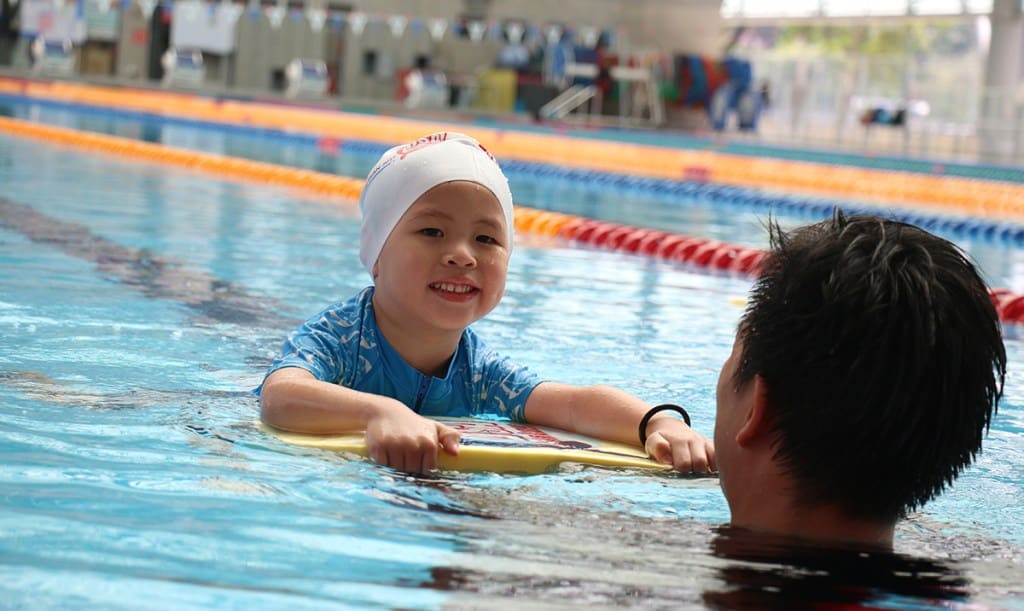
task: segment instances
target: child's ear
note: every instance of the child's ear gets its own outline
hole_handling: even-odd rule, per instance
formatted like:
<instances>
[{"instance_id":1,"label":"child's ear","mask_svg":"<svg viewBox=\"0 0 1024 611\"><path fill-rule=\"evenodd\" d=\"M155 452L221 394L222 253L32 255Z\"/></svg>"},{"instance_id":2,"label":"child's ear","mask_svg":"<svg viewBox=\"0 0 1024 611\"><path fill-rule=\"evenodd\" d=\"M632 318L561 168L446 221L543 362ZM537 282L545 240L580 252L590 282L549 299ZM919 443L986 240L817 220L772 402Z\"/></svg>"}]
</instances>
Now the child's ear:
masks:
<instances>
[{"instance_id":1,"label":"child's ear","mask_svg":"<svg viewBox=\"0 0 1024 611\"><path fill-rule=\"evenodd\" d=\"M378 264L377 265L376 261L372 267L371 274L374 280L378 277L379 273Z\"/></svg>"}]
</instances>

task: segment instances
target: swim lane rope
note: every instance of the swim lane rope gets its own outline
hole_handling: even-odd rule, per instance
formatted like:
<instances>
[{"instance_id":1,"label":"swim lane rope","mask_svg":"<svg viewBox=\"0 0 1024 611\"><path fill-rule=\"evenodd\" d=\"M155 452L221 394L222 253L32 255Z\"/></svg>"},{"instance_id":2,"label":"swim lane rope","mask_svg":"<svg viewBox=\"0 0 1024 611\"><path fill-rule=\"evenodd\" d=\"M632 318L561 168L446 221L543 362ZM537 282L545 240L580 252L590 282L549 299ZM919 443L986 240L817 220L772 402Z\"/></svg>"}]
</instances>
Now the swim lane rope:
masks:
<instances>
[{"instance_id":1,"label":"swim lane rope","mask_svg":"<svg viewBox=\"0 0 1024 611\"><path fill-rule=\"evenodd\" d=\"M839 163L737 154L711 148L684 148L589 138L578 138L550 133L474 125L472 134L503 162L535 162L551 167L608 175L628 175L645 179L714 184L719 188L741 188L802 194L808 197L844 197L885 205L892 201L913 202L915 209L927 209L938 214L967 214L974 218L1024 222L1024 180L1009 180L1023 173L1006 168L981 174L1003 179L987 180L947 171L942 164L933 164L931 171L847 165ZM342 112L334 108L314 108L294 103L249 100L137 87L106 87L93 84L0 77L0 95L103 109L112 109L168 119L175 118L237 127L316 135L327 141L359 140L381 144L411 141L429 132L460 129L442 121Z\"/></svg>"},{"instance_id":2,"label":"swim lane rope","mask_svg":"<svg viewBox=\"0 0 1024 611\"><path fill-rule=\"evenodd\" d=\"M621 192L667 202L819 219L828 217L837 204L836 197L854 194L858 199L841 202L847 213L880 213L934 232L964 240L981 240L1024 247L1024 171L1012 168L964 166L875 158L855 158L847 165L824 152L791 160L792 152L776 151L781 157L731 154L715 150L658 146L473 126L473 133L499 156L509 178L596 186L610 193ZM414 119L340 112L336 110L143 88L113 88L89 84L0 77L0 99L32 100L34 104L123 117L260 134L316 147L326 154L343 152L377 156L396 142L454 126ZM894 200L911 204L893 207ZM771 189L784 186L786 193Z\"/></svg>"},{"instance_id":3,"label":"swim lane rope","mask_svg":"<svg viewBox=\"0 0 1024 611\"><path fill-rule=\"evenodd\" d=\"M221 178L227 177L286 186L342 198L349 201L358 200L364 180L209 153L186 150L147 142L0 117L0 130L9 134L43 140L53 143L209 172ZM757 273L759 263L766 254L764 250L738 246L715 240L693 237L662 231L590 219L584 217L517 206L514 219L516 231L534 233L612 250L654 257L659 259L754 278ZM989 291L1001 320L1010 323L1024 322L1024 296L1000 288Z\"/></svg>"}]
</instances>

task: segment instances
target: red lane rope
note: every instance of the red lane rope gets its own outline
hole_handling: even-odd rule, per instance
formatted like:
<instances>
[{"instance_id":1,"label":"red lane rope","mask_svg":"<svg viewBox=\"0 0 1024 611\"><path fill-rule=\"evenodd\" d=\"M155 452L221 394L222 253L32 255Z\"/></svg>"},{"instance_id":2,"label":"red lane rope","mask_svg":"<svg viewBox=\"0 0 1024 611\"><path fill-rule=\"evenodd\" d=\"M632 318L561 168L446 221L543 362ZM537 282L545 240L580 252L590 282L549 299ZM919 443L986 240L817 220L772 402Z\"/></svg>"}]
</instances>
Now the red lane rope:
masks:
<instances>
[{"instance_id":1,"label":"red lane rope","mask_svg":"<svg viewBox=\"0 0 1024 611\"><path fill-rule=\"evenodd\" d=\"M759 264L766 254L763 250L738 246L719 241L685 236L662 231L642 228L517 206L515 224L518 230L545 234L609 249L650 256L739 275L756 276ZM187 167L231 178L286 185L339 196L350 201L356 199L364 183L360 180L272 164L180 149L118 137L83 132L0 117L0 131L26 137L33 137L72 146ZM1024 295L1013 294L1006 289L994 289L989 292L1001 320L1010 323L1024 322Z\"/></svg>"},{"instance_id":2,"label":"red lane rope","mask_svg":"<svg viewBox=\"0 0 1024 611\"><path fill-rule=\"evenodd\" d=\"M687 264L722 272L754 278L758 273L760 264L767 254L765 250L739 246L719 241L682 235L578 217L573 217L561 224L553 234L557 237L606 249L650 256L663 260ZM990 295L1000 320L1007 323L1024 323L1024 295L1012 293L1005 288L990 289Z\"/></svg>"}]
</instances>

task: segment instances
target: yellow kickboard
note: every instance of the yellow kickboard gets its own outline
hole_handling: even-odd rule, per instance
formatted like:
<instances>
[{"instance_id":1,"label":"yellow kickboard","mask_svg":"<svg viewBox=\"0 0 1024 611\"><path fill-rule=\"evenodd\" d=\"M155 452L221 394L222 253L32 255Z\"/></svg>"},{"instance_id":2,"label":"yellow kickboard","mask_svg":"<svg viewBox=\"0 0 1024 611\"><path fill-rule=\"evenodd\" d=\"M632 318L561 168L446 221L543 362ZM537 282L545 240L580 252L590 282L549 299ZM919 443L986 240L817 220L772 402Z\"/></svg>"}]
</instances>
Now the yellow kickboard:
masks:
<instances>
[{"instance_id":1,"label":"yellow kickboard","mask_svg":"<svg viewBox=\"0 0 1024 611\"><path fill-rule=\"evenodd\" d=\"M441 450L438 454L439 469L454 471L537 474L555 470L563 463L576 463L609 467L620 467L667 470L671 467L652 460L638 447L596 439L555 429L515 423L464 418L435 418L462 433L459 456L452 456ZM346 452L367 456L364 434L317 435L287 432L259 423L261 429L289 444L333 451Z\"/></svg>"}]
</instances>

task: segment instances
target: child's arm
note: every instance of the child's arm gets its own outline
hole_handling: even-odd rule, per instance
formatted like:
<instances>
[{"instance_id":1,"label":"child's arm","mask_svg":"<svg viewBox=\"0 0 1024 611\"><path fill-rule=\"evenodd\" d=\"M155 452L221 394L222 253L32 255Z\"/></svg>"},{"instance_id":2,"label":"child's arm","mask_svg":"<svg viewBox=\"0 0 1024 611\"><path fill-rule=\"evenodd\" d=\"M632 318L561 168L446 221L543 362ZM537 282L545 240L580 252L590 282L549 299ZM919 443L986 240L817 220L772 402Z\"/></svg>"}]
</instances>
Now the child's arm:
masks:
<instances>
[{"instance_id":1,"label":"child's arm","mask_svg":"<svg viewBox=\"0 0 1024 611\"><path fill-rule=\"evenodd\" d=\"M266 424L285 430L307 433L326 434L365 430L368 453L375 462L408 472L425 473L436 468L438 447L453 455L458 455L460 434L451 428L417 414L395 399L355 390L316 379L310 372L298 367L287 367L273 372L266 378L261 391L261 418Z\"/></svg>"},{"instance_id":2,"label":"child's arm","mask_svg":"<svg viewBox=\"0 0 1024 611\"><path fill-rule=\"evenodd\" d=\"M526 421L533 424L566 430L594 437L636 445L640 444L638 428L642 418L652 406L619 389L603 385L580 387L545 381L534 388L527 401L524 414ZM679 471L701 473L715 470L714 449L712 443L669 412L655 414L649 421L645 449L656 461L671 465Z\"/></svg>"}]
</instances>

